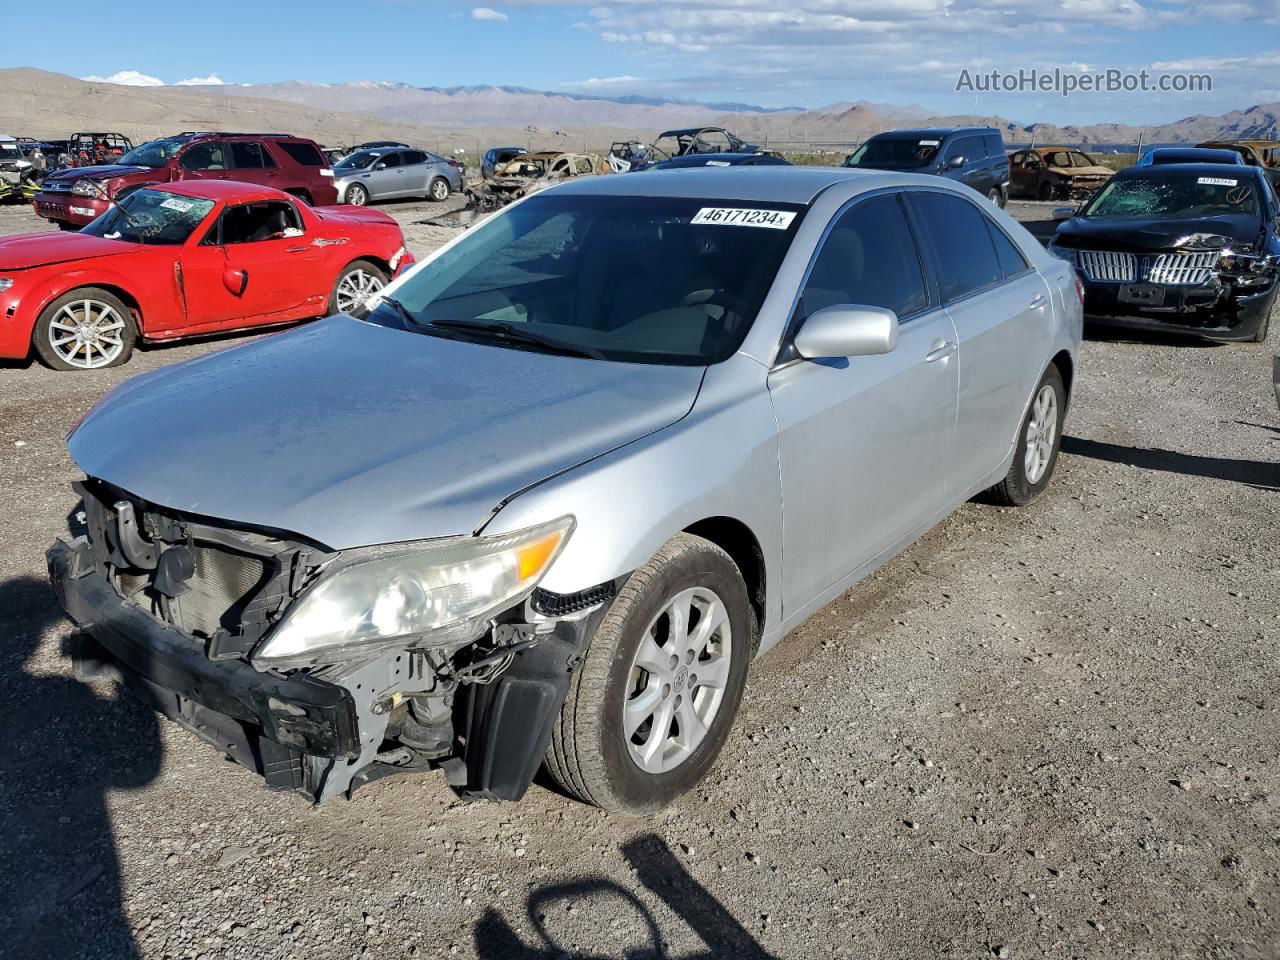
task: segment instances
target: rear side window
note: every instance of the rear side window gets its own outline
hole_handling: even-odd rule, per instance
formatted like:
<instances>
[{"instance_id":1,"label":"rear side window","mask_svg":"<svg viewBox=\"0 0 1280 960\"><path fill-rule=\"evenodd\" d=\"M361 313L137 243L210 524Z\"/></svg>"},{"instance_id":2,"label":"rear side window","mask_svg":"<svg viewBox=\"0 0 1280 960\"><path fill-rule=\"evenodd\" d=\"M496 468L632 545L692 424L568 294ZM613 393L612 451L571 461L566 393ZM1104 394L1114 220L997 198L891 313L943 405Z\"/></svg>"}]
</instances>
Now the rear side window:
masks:
<instances>
[{"instance_id":1,"label":"rear side window","mask_svg":"<svg viewBox=\"0 0 1280 960\"><path fill-rule=\"evenodd\" d=\"M1002 276L1008 278L1024 272L1030 266L1025 257L1017 246L990 218L984 217L995 249Z\"/></svg>"},{"instance_id":2,"label":"rear side window","mask_svg":"<svg viewBox=\"0 0 1280 960\"><path fill-rule=\"evenodd\" d=\"M407 165L413 165L425 163L428 159L428 155L422 151L411 150L402 152L403 163Z\"/></svg>"},{"instance_id":3,"label":"rear side window","mask_svg":"<svg viewBox=\"0 0 1280 960\"><path fill-rule=\"evenodd\" d=\"M325 158L314 144L296 141L276 141L275 146L279 148L294 161L302 166L321 167L326 165Z\"/></svg>"},{"instance_id":4,"label":"rear side window","mask_svg":"<svg viewBox=\"0 0 1280 960\"><path fill-rule=\"evenodd\" d=\"M1003 275L986 223L986 217L972 204L958 196L923 191L913 194L912 198L920 217L922 228L935 253L939 275L938 280L944 302L952 301L999 281Z\"/></svg>"},{"instance_id":5,"label":"rear side window","mask_svg":"<svg viewBox=\"0 0 1280 960\"><path fill-rule=\"evenodd\" d=\"M250 141L229 143L235 168L248 169L258 169L275 167L275 163L260 143Z\"/></svg>"},{"instance_id":6,"label":"rear side window","mask_svg":"<svg viewBox=\"0 0 1280 960\"><path fill-rule=\"evenodd\" d=\"M880 195L857 203L842 214L824 241L805 286L801 303L804 316L836 304L855 304L886 308L905 318L927 307L927 296L918 253L899 198L895 195Z\"/></svg>"}]
</instances>

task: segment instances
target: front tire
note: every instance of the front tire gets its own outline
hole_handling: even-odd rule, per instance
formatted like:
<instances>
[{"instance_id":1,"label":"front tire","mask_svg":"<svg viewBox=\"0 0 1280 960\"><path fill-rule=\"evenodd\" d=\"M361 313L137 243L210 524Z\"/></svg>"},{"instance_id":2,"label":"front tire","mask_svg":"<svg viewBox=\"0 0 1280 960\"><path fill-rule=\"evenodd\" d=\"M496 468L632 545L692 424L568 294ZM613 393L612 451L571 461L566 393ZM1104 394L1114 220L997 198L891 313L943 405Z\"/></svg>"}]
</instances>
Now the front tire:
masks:
<instances>
[{"instance_id":1,"label":"front tire","mask_svg":"<svg viewBox=\"0 0 1280 960\"><path fill-rule=\"evenodd\" d=\"M1038 385L1022 422L1012 463L1005 478L988 491L997 504L1008 506L1026 506L1038 497L1047 486L1055 469L1061 441L1061 430L1065 412L1065 388L1058 367L1051 365Z\"/></svg>"},{"instance_id":2,"label":"front tire","mask_svg":"<svg viewBox=\"0 0 1280 960\"><path fill-rule=\"evenodd\" d=\"M437 202L442 202L448 199L451 193L451 188L449 183L445 178L437 177L431 183L429 187L429 196L432 201Z\"/></svg>"},{"instance_id":3,"label":"front tire","mask_svg":"<svg viewBox=\"0 0 1280 960\"><path fill-rule=\"evenodd\" d=\"M1052 201L1055 197L1055 189L1049 182L1042 182L1038 191L1038 199L1042 201Z\"/></svg>"},{"instance_id":4,"label":"front tire","mask_svg":"<svg viewBox=\"0 0 1280 960\"><path fill-rule=\"evenodd\" d=\"M345 313L358 318L362 317L368 312L367 303L375 294L387 285L388 276L378 265L366 260L357 260L345 267L335 281L328 307L329 315Z\"/></svg>"},{"instance_id":5,"label":"front tire","mask_svg":"<svg viewBox=\"0 0 1280 960\"><path fill-rule=\"evenodd\" d=\"M86 287L71 291L57 298L42 311L33 329L33 346L38 357L45 365L55 370L68 371L102 369L123 364L130 358L137 338L137 329L130 309L116 296L100 288Z\"/></svg>"},{"instance_id":6,"label":"front tire","mask_svg":"<svg viewBox=\"0 0 1280 960\"><path fill-rule=\"evenodd\" d=\"M368 190L360 184L352 184L347 188L345 202L350 205L357 206L363 206L367 205L369 198Z\"/></svg>"},{"instance_id":7,"label":"front tire","mask_svg":"<svg viewBox=\"0 0 1280 960\"><path fill-rule=\"evenodd\" d=\"M691 789L712 766L725 742L740 704L753 648L754 620L743 577L731 558L711 541L682 533L666 543L650 561L631 575L593 634L582 667L575 673L544 760L548 772L567 793L603 809L628 815L653 814Z\"/></svg>"}]
</instances>

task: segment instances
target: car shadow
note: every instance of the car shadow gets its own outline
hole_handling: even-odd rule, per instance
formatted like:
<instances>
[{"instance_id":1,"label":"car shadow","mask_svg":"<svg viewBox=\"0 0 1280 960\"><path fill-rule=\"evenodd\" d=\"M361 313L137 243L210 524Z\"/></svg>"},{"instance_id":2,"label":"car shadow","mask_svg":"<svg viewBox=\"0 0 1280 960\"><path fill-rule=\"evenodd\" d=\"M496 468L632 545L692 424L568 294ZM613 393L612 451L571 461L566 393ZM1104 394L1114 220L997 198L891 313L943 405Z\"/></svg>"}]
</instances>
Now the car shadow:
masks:
<instances>
[{"instance_id":1,"label":"car shadow","mask_svg":"<svg viewBox=\"0 0 1280 960\"><path fill-rule=\"evenodd\" d=\"M652 912L638 895L612 880L598 877L588 877L563 883L545 885L532 891L526 901L526 914L537 940L528 943L495 908L488 909L473 930L476 956L484 960L605 960L616 957L632 960L666 960L673 956ZM770 960L774 958L707 889L695 880L662 839L651 833L638 836L624 843L621 850L641 886L671 909L705 943L706 951L680 955L680 960L711 960L722 956L741 960ZM546 919L555 907L602 899L612 900L608 912L616 920L631 912L639 919L647 943L638 947L612 947L606 937L619 935L601 924L601 944L586 951L564 949L547 928Z\"/></svg>"},{"instance_id":2,"label":"car shadow","mask_svg":"<svg viewBox=\"0 0 1280 960\"><path fill-rule=\"evenodd\" d=\"M0 672L0 730L5 740L0 756L0 904L0 944L25 960L60 960L91 955L126 960L139 956L122 905L119 868L107 798L108 791L140 788L156 778L163 758L158 725L153 713L127 694L111 700L72 676L51 673L36 655L45 634L63 619L47 580L23 575L0 584L0 633L5 666Z\"/></svg>"},{"instance_id":3,"label":"car shadow","mask_svg":"<svg viewBox=\"0 0 1280 960\"><path fill-rule=\"evenodd\" d=\"M1144 469L1226 481L1248 485L1262 490L1280 491L1280 464L1248 460L1200 456L1156 448L1134 447L1064 435L1061 444L1061 452Z\"/></svg>"},{"instance_id":4,"label":"car shadow","mask_svg":"<svg viewBox=\"0 0 1280 960\"><path fill-rule=\"evenodd\" d=\"M1213 349L1220 348L1227 345L1221 342L1201 338L1190 332L1186 333L1137 330L1085 321L1084 330L1084 339L1095 342L1169 347L1180 348Z\"/></svg>"}]
</instances>

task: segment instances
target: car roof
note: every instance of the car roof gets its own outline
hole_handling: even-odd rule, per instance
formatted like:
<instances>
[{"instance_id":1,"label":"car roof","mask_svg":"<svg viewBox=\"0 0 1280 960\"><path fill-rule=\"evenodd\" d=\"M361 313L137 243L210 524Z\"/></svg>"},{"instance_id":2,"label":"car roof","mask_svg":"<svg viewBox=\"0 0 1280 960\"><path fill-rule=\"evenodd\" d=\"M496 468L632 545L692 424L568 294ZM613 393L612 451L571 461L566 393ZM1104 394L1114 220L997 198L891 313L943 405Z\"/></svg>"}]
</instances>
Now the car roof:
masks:
<instances>
[{"instance_id":1,"label":"car roof","mask_svg":"<svg viewBox=\"0 0 1280 960\"><path fill-rule=\"evenodd\" d=\"M1189 147L1158 147L1151 149L1150 154L1158 156L1195 156L1202 157L1205 162L1219 162L1211 158L1218 157L1241 158L1241 153L1225 148ZM1236 159L1226 161L1233 165L1237 163Z\"/></svg>"},{"instance_id":2,"label":"car roof","mask_svg":"<svg viewBox=\"0 0 1280 960\"><path fill-rule=\"evenodd\" d=\"M1145 166L1132 166L1119 171L1114 177L1126 179L1137 177L1162 178L1171 178L1189 175L1198 175L1210 177L1220 177L1227 176L1237 178L1244 176L1262 177L1262 168L1223 163L1182 163Z\"/></svg>"},{"instance_id":3,"label":"car roof","mask_svg":"<svg viewBox=\"0 0 1280 960\"><path fill-rule=\"evenodd\" d=\"M220 200L226 202L254 202L268 200L290 199L288 194L273 188L236 181L208 180L189 180L185 181L151 184L146 185L148 189L201 199Z\"/></svg>"},{"instance_id":4,"label":"car roof","mask_svg":"<svg viewBox=\"0 0 1280 960\"><path fill-rule=\"evenodd\" d=\"M763 155L758 153L734 152L717 152L713 153L707 153L685 154L680 156L668 158L658 162L672 164L676 166L695 166L704 165L709 162L718 162L734 164L742 164L748 160Z\"/></svg>"},{"instance_id":5,"label":"car roof","mask_svg":"<svg viewBox=\"0 0 1280 960\"><path fill-rule=\"evenodd\" d=\"M999 133L998 129L990 127L962 126L960 127L908 128L886 131L876 134L868 139L885 139L923 137L944 137L948 135L960 133L972 134L979 133Z\"/></svg>"},{"instance_id":6,"label":"car roof","mask_svg":"<svg viewBox=\"0 0 1280 960\"><path fill-rule=\"evenodd\" d=\"M1071 152L1085 152L1082 148L1069 146L1039 146L1027 148L1028 152L1041 153L1058 152L1062 151Z\"/></svg>"},{"instance_id":7,"label":"car roof","mask_svg":"<svg viewBox=\"0 0 1280 960\"><path fill-rule=\"evenodd\" d=\"M573 179L553 188L558 195L630 196L688 198L714 198L727 200L808 204L827 188L836 183L885 181L885 185L896 184L931 184L939 178L911 177L883 171L827 167L770 165L764 166L735 166L710 171L700 168L676 168L665 170L659 175L636 172Z\"/></svg>"}]
</instances>

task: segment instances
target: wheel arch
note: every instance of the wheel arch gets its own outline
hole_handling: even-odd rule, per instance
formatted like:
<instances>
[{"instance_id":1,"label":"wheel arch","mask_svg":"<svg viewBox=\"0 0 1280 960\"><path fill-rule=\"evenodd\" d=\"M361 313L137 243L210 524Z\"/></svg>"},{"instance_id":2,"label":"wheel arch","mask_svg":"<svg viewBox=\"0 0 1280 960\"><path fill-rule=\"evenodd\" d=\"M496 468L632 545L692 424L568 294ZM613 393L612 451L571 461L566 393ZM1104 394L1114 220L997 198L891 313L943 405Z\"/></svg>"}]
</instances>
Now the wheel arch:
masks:
<instances>
[{"instance_id":1,"label":"wheel arch","mask_svg":"<svg viewBox=\"0 0 1280 960\"><path fill-rule=\"evenodd\" d=\"M703 538L724 550L738 568L746 584L756 623L753 639L753 657L757 649L766 615L767 574L763 550L758 539L748 525L735 518L727 516L717 516L706 518L686 526L682 532Z\"/></svg>"},{"instance_id":2,"label":"wheel arch","mask_svg":"<svg viewBox=\"0 0 1280 960\"><path fill-rule=\"evenodd\" d=\"M125 287L109 279L85 277L64 286L60 285L52 288L41 297L33 312L29 337L34 337L38 320L47 308L58 299L79 289L92 288L106 291L121 300L129 309L139 337L144 339L144 333L142 325L143 311L137 297Z\"/></svg>"},{"instance_id":3,"label":"wheel arch","mask_svg":"<svg viewBox=\"0 0 1280 960\"><path fill-rule=\"evenodd\" d=\"M1069 407L1071 399L1074 373L1074 361L1070 353L1065 349L1060 351L1051 359L1050 364L1058 369L1063 381L1066 402Z\"/></svg>"}]
</instances>

